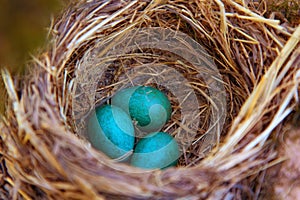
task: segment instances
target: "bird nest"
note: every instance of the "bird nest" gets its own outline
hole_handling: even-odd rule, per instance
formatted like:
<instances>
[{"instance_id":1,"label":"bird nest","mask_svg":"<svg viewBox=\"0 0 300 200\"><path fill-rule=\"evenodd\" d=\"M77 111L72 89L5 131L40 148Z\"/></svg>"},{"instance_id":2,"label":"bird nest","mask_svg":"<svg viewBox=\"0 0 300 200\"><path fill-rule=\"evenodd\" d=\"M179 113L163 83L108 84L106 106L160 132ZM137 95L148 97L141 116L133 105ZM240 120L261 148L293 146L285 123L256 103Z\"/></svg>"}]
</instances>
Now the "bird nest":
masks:
<instances>
[{"instance_id":1,"label":"bird nest","mask_svg":"<svg viewBox=\"0 0 300 200\"><path fill-rule=\"evenodd\" d=\"M261 4L255 1L211 0L196 1L164 0L153 1L143 0L128 1L115 0L111 1L82 1L71 4L53 23L49 32L49 43L44 52L34 58L28 67L28 74L20 81L14 81L6 70L2 72L7 92L7 104L5 113L0 124L1 130L2 178L1 186L2 198L29 199L171 199L179 198L192 199L257 199L272 189L272 185L267 189L263 183L269 168L283 161L284 157L278 155L278 147L283 130L289 122L288 118L299 100L300 65L300 27L294 27L287 23L281 24L280 20L268 18L268 4ZM117 90L135 85L150 85L163 91L171 100L172 108L172 117L162 129L172 135L179 143L181 155L177 166L163 170L145 170L133 167L109 158L92 147L86 139L86 119L96 106L110 101Z\"/></svg>"}]
</instances>

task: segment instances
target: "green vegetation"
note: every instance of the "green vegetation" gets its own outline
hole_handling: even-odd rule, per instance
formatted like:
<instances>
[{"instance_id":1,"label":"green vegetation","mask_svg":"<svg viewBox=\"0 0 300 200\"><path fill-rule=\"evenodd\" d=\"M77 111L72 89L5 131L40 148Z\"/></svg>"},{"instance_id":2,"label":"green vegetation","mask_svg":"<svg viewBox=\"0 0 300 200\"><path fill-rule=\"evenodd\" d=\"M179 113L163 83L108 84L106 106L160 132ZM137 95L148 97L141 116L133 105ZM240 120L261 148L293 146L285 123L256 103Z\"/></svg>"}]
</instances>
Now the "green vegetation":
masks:
<instances>
[{"instance_id":1,"label":"green vegetation","mask_svg":"<svg viewBox=\"0 0 300 200\"><path fill-rule=\"evenodd\" d=\"M50 25L50 21L51 15L57 13L62 6L62 1L58 0L31 0L27 1L17 0L0 0L0 45L1 43L0 52L0 68L7 68L14 74L22 74L24 70L26 63L30 58L30 54L35 54L36 50L44 45L47 33L47 29ZM0 79L0 114L4 109L3 100L4 92L2 79Z\"/></svg>"}]
</instances>

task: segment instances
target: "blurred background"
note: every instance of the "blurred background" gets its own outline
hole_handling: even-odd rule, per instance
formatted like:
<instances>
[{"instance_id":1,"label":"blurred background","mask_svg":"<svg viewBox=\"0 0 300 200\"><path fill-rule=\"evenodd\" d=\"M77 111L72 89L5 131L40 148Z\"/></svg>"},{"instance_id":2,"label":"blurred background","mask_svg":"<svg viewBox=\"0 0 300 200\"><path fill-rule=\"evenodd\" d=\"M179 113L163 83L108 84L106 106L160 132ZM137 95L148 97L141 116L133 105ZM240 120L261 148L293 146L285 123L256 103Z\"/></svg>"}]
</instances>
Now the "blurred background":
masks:
<instances>
[{"instance_id":1,"label":"blurred background","mask_svg":"<svg viewBox=\"0 0 300 200\"><path fill-rule=\"evenodd\" d=\"M0 0L0 68L7 68L14 75L23 75L26 63L30 58L30 54L35 55L37 51L45 46L47 33L51 20L51 16L56 16L67 2L63 0ZM4 103L3 101L5 93L2 80L1 78L0 85L0 112L3 112L4 108Z\"/></svg>"}]
</instances>

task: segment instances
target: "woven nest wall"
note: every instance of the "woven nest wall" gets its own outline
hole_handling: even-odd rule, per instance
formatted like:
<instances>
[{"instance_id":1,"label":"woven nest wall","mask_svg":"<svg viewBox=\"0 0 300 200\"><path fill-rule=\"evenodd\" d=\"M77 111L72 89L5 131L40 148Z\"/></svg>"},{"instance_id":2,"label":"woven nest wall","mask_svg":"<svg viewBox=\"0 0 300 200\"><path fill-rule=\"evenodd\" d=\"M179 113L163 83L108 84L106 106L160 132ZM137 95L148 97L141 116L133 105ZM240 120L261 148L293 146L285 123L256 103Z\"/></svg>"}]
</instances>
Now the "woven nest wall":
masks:
<instances>
[{"instance_id":1,"label":"woven nest wall","mask_svg":"<svg viewBox=\"0 0 300 200\"><path fill-rule=\"evenodd\" d=\"M214 0L190 1L141 1L119 1L81 1L70 5L51 25L48 48L34 58L29 67L28 73L23 80L13 80L7 71L2 72L7 91L7 101L6 112L1 121L1 151L2 157L1 198L8 199L170 199L180 198L189 199L244 199L273 198L271 194L275 190L272 184L265 184L265 180L269 180L278 173L267 169L282 163L287 158L278 152L282 139L292 125L298 123L296 106L299 101L300 63L300 27L264 16L268 4L251 1ZM162 128L178 140L182 154L176 167L163 170L145 171L110 159L92 147L85 138L85 117L95 106L107 101L118 89L128 85L142 84L155 86L165 92L171 100L173 110L172 119ZM194 95L190 102L198 101L199 111L194 113L195 108L191 102L185 111L181 103L185 99L190 98L189 93L181 93L180 85L188 85ZM163 46L141 46L127 41L153 41L159 38ZM195 53L195 49L186 44L189 38L201 47L201 56ZM110 49L124 49L130 46L135 48L121 54L111 53ZM171 35L176 40L176 45L164 39ZM176 81L180 82L174 90L169 89ZM186 113L193 113L186 119L181 117ZM136 74L143 75L142 83ZM155 78L164 73L163 79ZM184 78L176 80L176 74ZM169 50L162 47L169 44Z\"/></svg>"}]
</instances>

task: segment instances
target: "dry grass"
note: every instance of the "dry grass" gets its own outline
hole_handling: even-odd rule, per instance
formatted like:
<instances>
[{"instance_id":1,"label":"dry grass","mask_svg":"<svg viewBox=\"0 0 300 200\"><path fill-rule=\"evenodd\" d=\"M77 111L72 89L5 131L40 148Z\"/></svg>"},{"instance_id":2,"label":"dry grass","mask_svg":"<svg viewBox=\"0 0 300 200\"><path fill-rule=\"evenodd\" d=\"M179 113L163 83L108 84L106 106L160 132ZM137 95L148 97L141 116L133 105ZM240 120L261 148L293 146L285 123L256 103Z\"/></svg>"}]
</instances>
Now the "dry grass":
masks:
<instances>
[{"instance_id":1,"label":"dry grass","mask_svg":"<svg viewBox=\"0 0 300 200\"><path fill-rule=\"evenodd\" d=\"M165 1L136 1L77 2L71 5L53 23L50 33L51 37L48 49L42 54L33 59L30 70L21 85L17 85L6 70L2 73L9 97L5 115L0 123L1 133L1 151L3 163L2 188L3 198L28 199L96 199L110 198L166 199L183 197L193 199L258 199L265 189L262 184L266 175L266 169L283 161L277 151L278 138L282 137L281 131L284 126L283 121L293 110L299 101L300 29L263 16L264 6L254 2L225 0L183 1L179 0ZM158 170L147 172L111 160L89 146L82 137L81 128L84 124L77 123L95 104L107 101L116 90L135 78L135 73L125 77L131 69L147 66L142 73L155 75L162 72L154 69L160 64L164 64L178 71L189 81L203 109L193 120L200 120L196 133L189 130L180 119L182 108L172 93L165 88L159 88L166 92L172 101L174 113L170 122L163 128L179 139L183 147L187 138L180 137L180 130L184 130L188 134L194 134L192 144L186 148L182 148L183 154L177 167L162 171ZM111 46L100 47L109 39L115 39L139 27L160 27L187 34L204 47L217 66L222 77L227 96L225 125L213 133L205 135L214 105L219 105L217 99L210 98L206 93L208 86L205 81L194 75L200 72L187 60L182 60L176 55L159 50L147 49L140 49L118 59L109 70L99 72L95 66L100 66L111 57L104 57ZM95 79L89 79L88 74L99 73L100 81L96 83L96 100L79 92L80 102L74 102L74 91L79 84L87 85L86 90L95 85ZM179 51L193 53L192 49L178 47ZM79 118L74 117L74 109L82 113ZM80 71L82 75L81 79L76 77ZM145 84L153 84L155 80Z\"/></svg>"}]
</instances>

